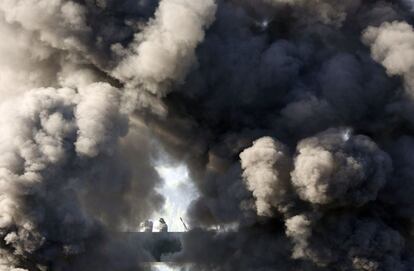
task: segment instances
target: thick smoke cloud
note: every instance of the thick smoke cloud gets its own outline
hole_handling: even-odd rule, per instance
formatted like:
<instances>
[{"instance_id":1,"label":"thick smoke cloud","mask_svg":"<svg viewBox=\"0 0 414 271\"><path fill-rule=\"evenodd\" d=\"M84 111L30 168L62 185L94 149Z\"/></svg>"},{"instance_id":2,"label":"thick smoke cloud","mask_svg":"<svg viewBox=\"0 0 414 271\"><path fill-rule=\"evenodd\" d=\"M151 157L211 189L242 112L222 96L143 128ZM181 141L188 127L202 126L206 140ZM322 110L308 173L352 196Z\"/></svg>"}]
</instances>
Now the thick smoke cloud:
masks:
<instances>
[{"instance_id":1,"label":"thick smoke cloud","mask_svg":"<svg viewBox=\"0 0 414 271\"><path fill-rule=\"evenodd\" d=\"M412 102L409 96L411 23L405 3L393 1L224 1L219 3L215 21L197 50L199 66L187 76L186 83L165 97L170 116L169 121L175 124L174 135L199 143L200 149L187 148L167 140L161 141L179 159L187 161L201 195L189 209L192 225L203 228L202 234L196 230L183 239L183 251L175 257L181 261L194 263L194 270L412 270L412 221L409 195L413 188L410 170ZM172 125L155 120L158 126L167 127ZM404 68L397 73L391 73L389 68ZM215 227L222 228L220 232L208 232ZM262 237L268 240L263 244L259 241ZM278 249L270 249L276 242Z\"/></svg>"},{"instance_id":2,"label":"thick smoke cloud","mask_svg":"<svg viewBox=\"0 0 414 271\"><path fill-rule=\"evenodd\" d=\"M265 137L255 141L252 147L244 150L240 155L241 161L241 165L244 170L243 175L246 181L247 187L253 194L256 199L256 206L258 215L265 216L272 216L272 207L283 208L283 201L287 201L286 198L288 193L288 175L286 174L287 170L290 166L290 161L287 148L280 143L275 141L271 138L267 138Z\"/></svg>"},{"instance_id":3,"label":"thick smoke cloud","mask_svg":"<svg viewBox=\"0 0 414 271\"><path fill-rule=\"evenodd\" d=\"M186 164L200 195L188 209L189 223L193 229L183 236L181 252L162 256L164 260L191 263L190 270L413 270L413 164L413 50L412 1L262 0L97 0L2 0L0 4L0 198L0 270L146 270L142 262L154 260L135 236L124 232L136 231L139 224L163 206L163 198L155 190L162 183L153 166L153 159L167 159Z\"/></svg>"},{"instance_id":4,"label":"thick smoke cloud","mask_svg":"<svg viewBox=\"0 0 414 271\"><path fill-rule=\"evenodd\" d=\"M215 8L214 1L111 1L79 1L59 0L23 1L1 1L0 6L0 34L4 41L0 47L1 138L0 173L1 216L0 231L0 270L141 270L143 261L152 260L152 256L142 248L140 242L120 232L136 231L141 222L162 206L163 198L155 190L161 181L152 164L152 158L158 151L149 126L135 121L131 112L146 103L143 99L151 99L153 108L162 107L162 101L156 99L165 88L181 83L185 75L196 62L194 54L196 46L203 40L204 31L213 20ZM133 102L130 95L145 91L155 96L148 98L135 94ZM150 55L153 45L157 45L160 50ZM146 72L133 74L134 81L128 77L139 69ZM160 58L156 65L151 59L156 56ZM136 58L142 63L129 63ZM171 72L164 74L166 67Z\"/></svg>"},{"instance_id":5,"label":"thick smoke cloud","mask_svg":"<svg viewBox=\"0 0 414 271\"><path fill-rule=\"evenodd\" d=\"M413 67L414 61L413 52L413 47L414 31L412 26L405 22L397 21L389 23L384 23L378 27L368 27L363 34L363 39L364 43L370 46L373 59L383 65L389 75L394 76L398 75L402 77L404 81L405 96L399 101L397 105L400 108L394 109L411 122L413 122L412 116L413 116L412 108L413 92L414 87L413 76Z\"/></svg>"},{"instance_id":6,"label":"thick smoke cloud","mask_svg":"<svg viewBox=\"0 0 414 271\"><path fill-rule=\"evenodd\" d=\"M298 155L295 158L295 165L292 173L292 182L301 199L308 201L314 204L328 204L333 203L343 205L362 205L376 198L379 190L385 185L387 176L391 169L391 161L387 154L379 149L374 142L363 136L351 136L350 131L346 130L332 131L330 130L314 137L302 140L298 145L297 150Z\"/></svg>"},{"instance_id":7,"label":"thick smoke cloud","mask_svg":"<svg viewBox=\"0 0 414 271\"><path fill-rule=\"evenodd\" d=\"M385 23L378 27L370 27L365 30L363 37L364 42L371 46L372 55L374 59L382 64L390 75L404 75L412 69L413 58L412 47L412 42L414 34L413 28L408 23L395 21L391 23Z\"/></svg>"},{"instance_id":8,"label":"thick smoke cloud","mask_svg":"<svg viewBox=\"0 0 414 271\"><path fill-rule=\"evenodd\" d=\"M186 74L195 61L195 47L204 39L204 28L210 24L214 17L215 5L213 0L201 1L193 1L183 0L181 1L161 1L154 18L145 29L134 37L134 42L130 46L129 52L124 52L126 55L114 72L115 76L123 81L127 82L132 87L141 87L145 90L155 95L164 96L171 87L171 83L183 81Z\"/></svg>"},{"instance_id":9,"label":"thick smoke cloud","mask_svg":"<svg viewBox=\"0 0 414 271\"><path fill-rule=\"evenodd\" d=\"M73 112L76 108L89 103L98 115L105 114L99 102L113 102L109 97L105 97L105 91L110 90L110 85L92 85L80 90L84 93L94 91L98 88L104 91L101 101L89 101L71 89L67 88L57 89L52 88L34 89L25 93L23 97L3 103L2 108L3 117L1 122L2 128L2 159L2 214L2 236L8 251L18 258L25 258L38 251L49 241L47 237L57 241L59 240L70 250L81 249L83 239L88 237L94 223L92 219L88 218L76 200L76 195L71 187L76 182L77 174L66 173L62 169L74 163L75 150L69 142L84 142L86 138L82 131L86 129L77 123L79 119L85 118L88 111ZM97 137L93 143L85 144L88 148L78 148L82 155L96 155L111 148L110 144L103 149L100 145L106 143L104 137ZM107 139L119 137L119 131L108 132L104 122L102 129L107 132ZM111 117L120 117L118 109L108 113ZM91 124L95 125L96 119L90 118ZM88 133L91 137L96 129L92 129ZM59 225L52 225L60 220Z\"/></svg>"},{"instance_id":10,"label":"thick smoke cloud","mask_svg":"<svg viewBox=\"0 0 414 271\"><path fill-rule=\"evenodd\" d=\"M293 7L298 14L306 16L305 20L309 21L319 21L325 24L341 25L345 21L347 16L350 11L359 7L362 1L358 0L342 1L328 0L324 0L320 1L316 0L307 1L303 0L266 0L264 1L272 5L282 5L284 4Z\"/></svg>"},{"instance_id":11,"label":"thick smoke cloud","mask_svg":"<svg viewBox=\"0 0 414 271\"><path fill-rule=\"evenodd\" d=\"M286 221L287 235L291 237L295 244L293 251L293 257L298 258L308 259L315 263L319 267L331 266L343 270L412 270L411 263L406 263L404 259L405 249L404 241L401 235L396 231L383 224L382 222L374 219L358 219L351 215L344 214L337 217L333 216L326 218L313 220L305 215L294 216Z\"/></svg>"}]
</instances>

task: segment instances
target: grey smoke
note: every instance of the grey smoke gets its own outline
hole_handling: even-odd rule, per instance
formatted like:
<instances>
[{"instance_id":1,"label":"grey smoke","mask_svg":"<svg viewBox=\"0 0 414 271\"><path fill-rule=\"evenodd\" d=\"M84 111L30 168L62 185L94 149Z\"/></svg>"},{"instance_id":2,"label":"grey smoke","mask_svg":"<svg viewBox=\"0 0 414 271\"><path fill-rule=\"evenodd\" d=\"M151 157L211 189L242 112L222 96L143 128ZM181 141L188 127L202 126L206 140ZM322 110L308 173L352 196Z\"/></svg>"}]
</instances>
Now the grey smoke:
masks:
<instances>
[{"instance_id":1,"label":"grey smoke","mask_svg":"<svg viewBox=\"0 0 414 271\"><path fill-rule=\"evenodd\" d=\"M133 231L155 211L163 207L164 199L155 191L162 183L151 161L166 153L174 163L185 163L200 195L187 210L192 230L183 236L181 252L162 256L164 260L191 263L191 270L413 270L413 190L412 155L414 151L412 98L413 82L413 34L411 1L254 0L98 0L2 0L0 4L0 201L0 270L145 270L141 262L153 260L152 256L134 236L121 232Z\"/></svg>"},{"instance_id":2,"label":"grey smoke","mask_svg":"<svg viewBox=\"0 0 414 271\"><path fill-rule=\"evenodd\" d=\"M296 12L299 14L305 14L306 16L305 20L309 21L319 21L328 24L339 26L345 21L348 14L353 9L358 8L361 4L360 0L343 1L327 0L320 1L289 0L267 0L263 1L273 5L288 5L293 7L298 10Z\"/></svg>"},{"instance_id":3,"label":"grey smoke","mask_svg":"<svg viewBox=\"0 0 414 271\"><path fill-rule=\"evenodd\" d=\"M412 270L412 230L409 194L411 190L409 163L411 148L408 139L396 141L396 137L407 136L411 133L410 122L412 111L408 110L406 93L402 92L405 82L375 62L380 62L368 46L376 42L366 40L367 33L395 21L406 21L409 15L399 3L387 1L360 2L317 1L319 3L296 1L231 1L219 4L215 21L198 50L199 69L190 73L185 84L167 96L166 101L178 130L185 131L184 119L200 129L203 134L188 132L193 142L209 143L203 157L197 152L176 146L172 152L188 160L196 182L201 194L189 210L193 226L199 226L206 231L213 225L238 223L237 232L202 233L195 231L184 240L183 249L176 259L195 262L195 270ZM267 245L248 240L254 236L258 239L269 234L283 242L269 253L274 240L268 237ZM255 25L265 17L271 22L265 31ZM278 167L278 157L292 161L290 165ZM392 38L385 38L387 46L398 48L401 42L395 44ZM210 166L220 160L221 167ZM403 48L409 50L409 45L402 44ZM203 251L211 251L211 258ZM400 48L395 53L404 53ZM244 190L239 184L245 183Z\"/></svg>"},{"instance_id":4,"label":"grey smoke","mask_svg":"<svg viewBox=\"0 0 414 271\"><path fill-rule=\"evenodd\" d=\"M133 36L146 36L150 42L165 46L159 67L169 67L171 73L165 79L157 79L163 72L158 70L146 75L135 75L144 86L162 85L165 80L169 86L180 82L193 64L195 46L203 39L204 31L214 18L215 3L202 1L162 1L158 4L150 1L99 1L22 1L2 1L0 5L0 34L5 41L0 47L2 58L0 65L1 113L1 203L2 208L0 231L1 239L0 270L139 270L143 260L151 260L151 255L139 245L116 232L133 230L155 210L162 207L163 199L154 189L161 181L150 160L157 151L147 126L130 123L128 114L143 102L128 101L131 92L140 92L123 76L112 77L127 58L134 58L136 51L126 52L129 56L119 55L119 47L134 48L146 43L138 39L133 42ZM150 57L145 51L137 57L143 59ZM148 18L158 5L153 19ZM163 105L154 99L154 107ZM189 59L185 64L181 60L181 56ZM181 11L181 16L176 17L176 11ZM145 91L151 92L152 88L146 87Z\"/></svg>"},{"instance_id":5,"label":"grey smoke","mask_svg":"<svg viewBox=\"0 0 414 271\"><path fill-rule=\"evenodd\" d=\"M309 259L320 267L331 266L352 270L411 270L412 266L412 262L405 262L404 257L404 252L405 246L403 238L399 233L383 224L382 222L374 219L358 219L350 215L344 214L337 217L333 216L328 218L324 217L320 219L310 219L305 215L301 215L293 217L286 221L287 235L293 239L295 244L293 257L307 259Z\"/></svg>"}]
</instances>

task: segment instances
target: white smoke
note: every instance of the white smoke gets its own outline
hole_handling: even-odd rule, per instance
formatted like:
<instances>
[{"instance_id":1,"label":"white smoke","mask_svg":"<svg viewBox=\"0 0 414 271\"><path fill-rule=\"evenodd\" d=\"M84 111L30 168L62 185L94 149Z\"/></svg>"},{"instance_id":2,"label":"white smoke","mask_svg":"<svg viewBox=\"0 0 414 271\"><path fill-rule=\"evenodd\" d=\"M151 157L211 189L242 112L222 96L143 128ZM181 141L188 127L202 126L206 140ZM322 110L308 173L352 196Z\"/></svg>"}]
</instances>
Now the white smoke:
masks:
<instances>
[{"instance_id":1,"label":"white smoke","mask_svg":"<svg viewBox=\"0 0 414 271\"><path fill-rule=\"evenodd\" d=\"M289 176L290 160L287 148L283 144L269 137L265 137L255 141L252 147L246 149L240 154L241 164L244 171L243 176L248 189L253 192L253 195L256 199L256 206L258 215L265 216L273 216L272 208L277 208L282 209L288 195L288 188Z\"/></svg>"},{"instance_id":2,"label":"white smoke","mask_svg":"<svg viewBox=\"0 0 414 271\"><path fill-rule=\"evenodd\" d=\"M92 157L96 156L100 153L100 149L105 145L105 152L111 153L111 149L107 147L116 145L118 138L126 134L126 122L120 114L120 107L119 91L108 84L102 83L98 83L79 89L80 101L75 113L77 124L79 128L77 141L75 143L76 151L80 154Z\"/></svg>"},{"instance_id":3,"label":"white smoke","mask_svg":"<svg viewBox=\"0 0 414 271\"><path fill-rule=\"evenodd\" d=\"M291 174L292 178L292 182L301 198L314 204L328 204L330 203L342 205L354 204L359 205L375 199L379 190L385 185L387 177L391 169L391 161L388 155L377 147L375 143L362 136L352 136L349 130L329 130L314 137L302 140L297 147L297 153L294 169Z\"/></svg>"},{"instance_id":4,"label":"white smoke","mask_svg":"<svg viewBox=\"0 0 414 271\"><path fill-rule=\"evenodd\" d=\"M312 221L305 215L297 215L290 218L285 221L286 231L286 235L289 237L294 238L296 242L292 257L296 258L302 258L306 257L306 252L305 254L304 248L306 245L306 241L310 238L311 234L311 225Z\"/></svg>"},{"instance_id":5,"label":"white smoke","mask_svg":"<svg viewBox=\"0 0 414 271\"><path fill-rule=\"evenodd\" d=\"M80 49L83 47L80 43L84 33L86 33L90 30L87 26L85 20L85 15L86 11L83 6L72 1L60 0L54 1L42 0L38 1L32 0L5 0L0 3L0 9L3 13L5 18L8 23L18 23L25 29L32 32L39 31L39 40L43 41L56 48L65 49Z\"/></svg>"},{"instance_id":6,"label":"white smoke","mask_svg":"<svg viewBox=\"0 0 414 271\"><path fill-rule=\"evenodd\" d=\"M406 92L412 100L414 96L414 30L412 26L405 22L395 21L391 23L387 22L378 27L368 27L364 32L362 38L363 42L371 47L371 51L373 59L380 63L385 67L388 74L392 76L395 75L399 75L403 77L406 83Z\"/></svg>"},{"instance_id":7,"label":"white smoke","mask_svg":"<svg viewBox=\"0 0 414 271\"><path fill-rule=\"evenodd\" d=\"M187 0L163 0L160 4L158 9L155 14L155 18L151 20L145 28L143 32L136 34L134 42L127 49L119 48L119 45L114 47L120 55L125 55L123 61L114 69L114 76L127 83L127 87L150 92L158 96L164 96L171 89L172 83L179 83L183 81L191 66L195 64L195 50L197 46L204 38L204 29L209 26L213 20L216 7L214 0L197 1Z\"/></svg>"}]
</instances>

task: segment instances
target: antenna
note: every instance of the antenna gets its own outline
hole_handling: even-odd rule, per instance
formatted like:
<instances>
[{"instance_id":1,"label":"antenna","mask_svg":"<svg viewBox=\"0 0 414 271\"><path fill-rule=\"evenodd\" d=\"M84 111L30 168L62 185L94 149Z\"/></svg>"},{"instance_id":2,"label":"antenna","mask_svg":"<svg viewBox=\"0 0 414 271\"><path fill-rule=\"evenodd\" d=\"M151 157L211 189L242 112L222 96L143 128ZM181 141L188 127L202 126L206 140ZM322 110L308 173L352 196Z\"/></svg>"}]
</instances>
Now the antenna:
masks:
<instances>
[{"instance_id":1,"label":"antenna","mask_svg":"<svg viewBox=\"0 0 414 271\"><path fill-rule=\"evenodd\" d=\"M187 226L181 216L180 219L182 223L183 224L186 231L188 231L188 227Z\"/></svg>"}]
</instances>

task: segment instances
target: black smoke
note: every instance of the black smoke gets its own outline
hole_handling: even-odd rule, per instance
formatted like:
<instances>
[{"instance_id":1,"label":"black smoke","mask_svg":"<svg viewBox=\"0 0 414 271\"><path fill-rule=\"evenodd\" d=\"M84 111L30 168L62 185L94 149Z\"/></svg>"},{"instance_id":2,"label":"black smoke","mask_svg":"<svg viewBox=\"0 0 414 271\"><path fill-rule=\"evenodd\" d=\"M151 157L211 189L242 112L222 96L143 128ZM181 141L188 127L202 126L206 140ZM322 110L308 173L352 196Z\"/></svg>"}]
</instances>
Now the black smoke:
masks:
<instances>
[{"instance_id":1,"label":"black smoke","mask_svg":"<svg viewBox=\"0 0 414 271\"><path fill-rule=\"evenodd\" d=\"M413 202L414 105L414 38L413 1L337 0L123 0L119 1L105 0L3 0L0 4L0 113L0 270L145 270L142 262L154 260L140 242L119 232L132 231L154 211L162 208L164 198L155 191L162 182L154 169L153 158L165 152L175 161L186 164L200 195L188 209L192 230L184 236L180 253L165 256L165 260L190 263L194 270L413 270Z\"/></svg>"}]
</instances>

